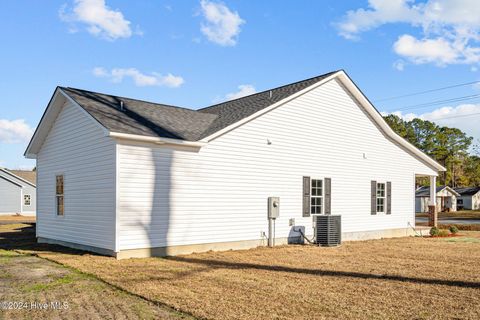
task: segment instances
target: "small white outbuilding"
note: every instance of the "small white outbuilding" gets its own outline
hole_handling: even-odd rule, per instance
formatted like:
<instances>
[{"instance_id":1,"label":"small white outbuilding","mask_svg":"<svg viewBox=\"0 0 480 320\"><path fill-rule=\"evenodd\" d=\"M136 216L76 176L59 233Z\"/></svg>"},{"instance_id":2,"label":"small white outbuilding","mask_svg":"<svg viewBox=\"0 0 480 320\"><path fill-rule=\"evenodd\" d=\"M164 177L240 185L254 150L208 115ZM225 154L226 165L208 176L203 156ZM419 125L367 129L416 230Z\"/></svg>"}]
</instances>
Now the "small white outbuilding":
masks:
<instances>
[{"instance_id":1,"label":"small white outbuilding","mask_svg":"<svg viewBox=\"0 0 480 320\"><path fill-rule=\"evenodd\" d=\"M437 212L453 212L457 211L457 198L461 195L453 189L447 186L436 186L436 208ZM425 213L429 212L430 196L430 187L428 186L418 187L415 194L416 199L416 203L415 207L417 213Z\"/></svg>"},{"instance_id":2,"label":"small white outbuilding","mask_svg":"<svg viewBox=\"0 0 480 320\"><path fill-rule=\"evenodd\" d=\"M267 201L268 197L279 197L280 215L275 222L275 237L277 244L301 239L300 228L311 237L313 215L342 215L342 235L344 240L375 238L410 235L415 221L415 176L429 176L433 182L443 167L393 132L379 113L343 70L330 73L197 110L171 106L65 87L57 88L25 153L27 157L36 159L38 172L37 236L39 241L54 243L90 250L119 257L177 254L199 251L247 248L265 244L268 232Z\"/></svg>"}]
</instances>

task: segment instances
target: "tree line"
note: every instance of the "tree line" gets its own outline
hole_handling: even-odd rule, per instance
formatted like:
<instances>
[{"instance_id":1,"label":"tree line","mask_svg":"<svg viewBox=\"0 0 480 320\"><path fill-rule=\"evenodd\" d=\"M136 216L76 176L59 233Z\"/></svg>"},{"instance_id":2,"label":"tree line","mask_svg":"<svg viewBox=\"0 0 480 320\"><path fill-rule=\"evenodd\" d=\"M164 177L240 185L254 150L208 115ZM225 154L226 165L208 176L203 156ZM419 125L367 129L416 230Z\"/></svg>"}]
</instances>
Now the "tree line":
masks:
<instances>
[{"instance_id":1,"label":"tree line","mask_svg":"<svg viewBox=\"0 0 480 320\"><path fill-rule=\"evenodd\" d=\"M395 132L445 167L447 171L439 174L437 182L440 185L446 185L453 187L480 186L480 149L478 141L474 144L473 138L468 136L459 129L438 125L433 122L416 118L409 121L404 120L396 115L391 114L383 117L386 121ZM421 185L428 181L420 181Z\"/></svg>"}]
</instances>

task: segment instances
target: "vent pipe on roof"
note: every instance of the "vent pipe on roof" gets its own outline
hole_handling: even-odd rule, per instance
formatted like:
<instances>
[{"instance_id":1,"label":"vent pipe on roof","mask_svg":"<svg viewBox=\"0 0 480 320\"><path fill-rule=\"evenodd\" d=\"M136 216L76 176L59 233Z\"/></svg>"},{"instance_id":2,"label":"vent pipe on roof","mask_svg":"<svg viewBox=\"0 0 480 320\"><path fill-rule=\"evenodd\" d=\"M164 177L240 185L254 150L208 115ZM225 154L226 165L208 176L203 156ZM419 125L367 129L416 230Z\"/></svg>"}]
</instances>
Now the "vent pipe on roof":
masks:
<instances>
[{"instance_id":1,"label":"vent pipe on roof","mask_svg":"<svg viewBox=\"0 0 480 320\"><path fill-rule=\"evenodd\" d=\"M121 111L125 111L124 104L124 103L121 99L120 104L119 108L120 110Z\"/></svg>"},{"instance_id":2,"label":"vent pipe on roof","mask_svg":"<svg viewBox=\"0 0 480 320\"><path fill-rule=\"evenodd\" d=\"M272 96L272 90L270 90L269 93L269 97L271 100Z\"/></svg>"}]
</instances>

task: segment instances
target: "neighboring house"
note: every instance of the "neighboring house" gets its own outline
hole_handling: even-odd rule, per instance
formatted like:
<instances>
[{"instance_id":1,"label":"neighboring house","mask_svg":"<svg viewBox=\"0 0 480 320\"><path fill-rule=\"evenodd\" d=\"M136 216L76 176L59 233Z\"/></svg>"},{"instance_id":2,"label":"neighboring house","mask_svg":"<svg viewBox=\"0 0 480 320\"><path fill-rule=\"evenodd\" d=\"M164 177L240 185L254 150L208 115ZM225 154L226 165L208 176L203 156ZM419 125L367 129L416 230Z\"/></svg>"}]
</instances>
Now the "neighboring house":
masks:
<instances>
[{"instance_id":1,"label":"neighboring house","mask_svg":"<svg viewBox=\"0 0 480 320\"><path fill-rule=\"evenodd\" d=\"M11 173L35 185L36 183L36 170L7 170Z\"/></svg>"},{"instance_id":2,"label":"neighboring house","mask_svg":"<svg viewBox=\"0 0 480 320\"><path fill-rule=\"evenodd\" d=\"M466 187L462 188L455 188L455 191L461 195L457 198L457 206L459 210L465 209L470 210L480 210L480 187Z\"/></svg>"},{"instance_id":3,"label":"neighboring house","mask_svg":"<svg viewBox=\"0 0 480 320\"><path fill-rule=\"evenodd\" d=\"M412 235L410 226L415 224L414 207L415 176L430 177L431 181L445 168L397 135L344 71L338 71L197 110L193 110L64 87L57 87L25 153L28 158L36 158L38 193L37 238L41 242L57 243L123 258L133 256L170 255L200 251L247 248L265 244L268 229L267 198L273 196L280 197L280 216L275 223L277 244L301 240L300 228L304 228L307 236L312 235L313 216L317 214L337 214L342 216L343 240Z\"/></svg>"},{"instance_id":4,"label":"neighboring house","mask_svg":"<svg viewBox=\"0 0 480 320\"><path fill-rule=\"evenodd\" d=\"M437 212L452 212L457 211L457 198L461 195L453 189L447 186L436 186L436 200ZM422 186L417 189L415 193L416 200L415 201L415 208L416 212L420 212L424 213L429 212L428 208L430 199L430 195L429 186Z\"/></svg>"},{"instance_id":5,"label":"neighboring house","mask_svg":"<svg viewBox=\"0 0 480 320\"><path fill-rule=\"evenodd\" d=\"M11 214L35 215L36 211L36 188L35 183L24 178L18 174L19 170L11 171L0 167L0 215Z\"/></svg>"}]
</instances>

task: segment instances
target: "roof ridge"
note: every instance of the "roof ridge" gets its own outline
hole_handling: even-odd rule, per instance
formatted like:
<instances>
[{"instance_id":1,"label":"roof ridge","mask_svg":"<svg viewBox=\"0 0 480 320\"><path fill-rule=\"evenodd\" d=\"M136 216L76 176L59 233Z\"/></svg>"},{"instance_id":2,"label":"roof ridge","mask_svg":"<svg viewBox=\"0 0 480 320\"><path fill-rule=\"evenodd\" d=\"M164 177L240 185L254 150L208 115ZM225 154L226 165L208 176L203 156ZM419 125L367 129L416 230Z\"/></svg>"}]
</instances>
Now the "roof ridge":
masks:
<instances>
[{"instance_id":1,"label":"roof ridge","mask_svg":"<svg viewBox=\"0 0 480 320\"><path fill-rule=\"evenodd\" d=\"M60 89L66 89L75 90L92 93L95 94L99 94L122 99L126 99L141 102L152 104L164 107L168 107L186 110L189 111L198 111L196 110L184 107L171 105L170 104L166 104L154 102L141 99L133 98L122 96L115 95L107 93L104 93L95 91L80 89L79 88L67 87L59 86Z\"/></svg>"},{"instance_id":2,"label":"roof ridge","mask_svg":"<svg viewBox=\"0 0 480 320\"><path fill-rule=\"evenodd\" d=\"M202 108L195 110L200 112L223 104L232 102L250 97L257 95L263 94L269 91L280 89L289 86L308 81L312 80L316 78L323 78L329 75L336 73L341 70L337 70L329 72L328 72L324 74L312 77L283 85L258 92L248 95L234 99L225 101L212 105Z\"/></svg>"},{"instance_id":3,"label":"roof ridge","mask_svg":"<svg viewBox=\"0 0 480 320\"><path fill-rule=\"evenodd\" d=\"M33 183L24 178L17 175L10 171L9 169L5 168L0 168L0 171L2 171L22 181L35 187L36 187L36 183Z\"/></svg>"}]
</instances>

